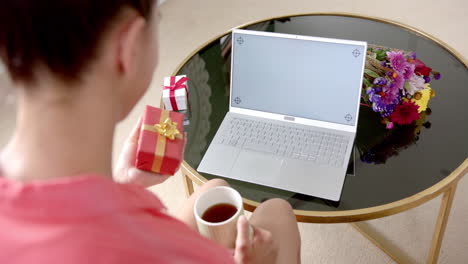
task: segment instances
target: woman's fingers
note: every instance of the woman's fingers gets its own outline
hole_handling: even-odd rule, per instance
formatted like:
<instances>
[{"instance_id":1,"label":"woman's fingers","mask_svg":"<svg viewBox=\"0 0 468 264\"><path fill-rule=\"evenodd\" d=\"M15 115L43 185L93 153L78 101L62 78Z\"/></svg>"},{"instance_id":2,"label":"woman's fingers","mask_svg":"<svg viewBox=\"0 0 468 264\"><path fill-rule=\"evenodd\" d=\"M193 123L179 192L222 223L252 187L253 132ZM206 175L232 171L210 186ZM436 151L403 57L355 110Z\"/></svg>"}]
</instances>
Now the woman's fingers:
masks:
<instances>
[{"instance_id":1,"label":"woman's fingers","mask_svg":"<svg viewBox=\"0 0 468 264\"><path fill-rule=\"evenodd\" d=\"M236 247L235 251L239 256L242 260L246 255L248 255L251 249L251 242L249 236L249 224L245 216L241 216L238 220L237 225L237 232L238 232L236 240Z\"/></svg>"},{"instance_id":2,"label":"woman's fingers","mask_svg":"<svg viewBox=\"0 0 468 264\"><path fill-rule=\"evenodd\" d=\"M136 123L136 124L133 128L131 133L130 133L128 138L127 141L133 143L137 143L139 138L141 125L142 125L142 117L140 117Z\"/></svg>"}]
</instances>

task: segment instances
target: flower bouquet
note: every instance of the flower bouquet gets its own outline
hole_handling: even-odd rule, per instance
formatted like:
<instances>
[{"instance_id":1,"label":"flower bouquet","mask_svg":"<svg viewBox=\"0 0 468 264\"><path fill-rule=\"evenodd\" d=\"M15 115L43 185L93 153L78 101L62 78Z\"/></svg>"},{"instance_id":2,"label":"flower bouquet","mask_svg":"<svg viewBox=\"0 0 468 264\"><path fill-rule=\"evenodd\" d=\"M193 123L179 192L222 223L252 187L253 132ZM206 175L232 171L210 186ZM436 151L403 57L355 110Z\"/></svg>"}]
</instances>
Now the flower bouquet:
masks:
<instances>
[{"instance_id":1,"label":"flower bouquet","mask_svg":"<svg viewBox=\"0 0 468 264\"><path fill-rule=\"evenodd\" d=\"M369 107L375 112L379 113L382 123L385 124L387 129L392 129L397 125L407 125L412 124L417 120L421 118L421 113L426 111L429 100L435 95L434 91L430 88L431 77L436 80L441 79L441 73L434 71L416 58L416 53L395 49L380 46L370 45L367 50L364 74L363 89L366 89L363 93L361 105Z\"/></svg>"},{"instance_id":2,"label":"flower bouquet","mask_svg":"<svg viewBox=\"0 0 468 264\"><path fill-rule=\"evenodd\" d=\"M367 163L384 164L389 158L397 155L402 151L415 144L419 139L419 134L423 128L430 129L431 123L425 119L432 111L427 107L429 101L435 94L430 85L431 79L437 80L441 78L441 73L434 71L416 58L416 53L379 46L370 45L367 51L366 58L360 114L359 127L355 142L362 161Z\"/></svg>"}]
</instances>

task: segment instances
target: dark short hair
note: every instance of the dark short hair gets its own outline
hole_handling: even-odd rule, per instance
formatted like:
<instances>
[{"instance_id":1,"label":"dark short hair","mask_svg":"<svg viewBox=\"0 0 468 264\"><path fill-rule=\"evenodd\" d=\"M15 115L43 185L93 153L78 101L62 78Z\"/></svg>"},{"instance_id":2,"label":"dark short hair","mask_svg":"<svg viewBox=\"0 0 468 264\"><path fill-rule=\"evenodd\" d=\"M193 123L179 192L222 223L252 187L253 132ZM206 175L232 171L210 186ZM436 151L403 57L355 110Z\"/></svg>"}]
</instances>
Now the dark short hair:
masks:
<instances>
[{"instance_id":1,"label":"dark short hair","mask_svg":"<svg viewBox=\"0 0 468 264\"><path fill-rule=\"evenodd\" d=\"M129 7L134 9L145 18L149 20L156 0L2 0L0 4L0 57L3 61L13 81L19 81L30 83L36 81L36 71L39 66L44 66L65 81L76 81L96 55L98 45L103 34L113 21L120 13L123 7Z\"/></svg>"}]
</instances>

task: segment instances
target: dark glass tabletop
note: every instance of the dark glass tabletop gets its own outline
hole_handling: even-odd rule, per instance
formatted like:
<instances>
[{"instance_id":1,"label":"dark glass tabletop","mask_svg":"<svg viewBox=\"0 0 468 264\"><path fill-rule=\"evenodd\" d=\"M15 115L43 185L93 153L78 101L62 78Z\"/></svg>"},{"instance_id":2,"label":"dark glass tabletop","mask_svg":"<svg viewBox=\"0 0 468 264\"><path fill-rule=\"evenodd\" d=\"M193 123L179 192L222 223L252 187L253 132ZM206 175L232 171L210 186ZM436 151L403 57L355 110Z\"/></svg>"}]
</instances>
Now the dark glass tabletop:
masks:
<instances>
[{"instance_id":1,"label":"dark glass tabletop","mask_svg":"<svg viewBox=\"0 0 468 264\"><path fill-rule=\"evenodd\" d=\"M362 18L332 15L311 15L276 19L249 25L245 29L366 41L373 44L416 52L418 57L428 65L442 73L441 80L430 82L437 95L429 101L429 107L421 121L416 124L390 131L380 124L377 114L365 106L361 106L356 139L340 201L334 202L314 197L229 179L225 179L246 198L258 202L275 197L279 197L288 200L296 210L330 211L360 209L381 205L397 201L423 191L444 179L468 157L468 117L466 107L468 95L468 71L466 66L449 51L434 41L410 30L391 24ZM189 79L190 124L185 126L188 136L185 160L192 168L196 169L229 108L230 70L230 33L211 42L190 57L176 74L186 74ZM207 179L218 176L205 174L200 174Z\"/></svg>"}]
</instances>

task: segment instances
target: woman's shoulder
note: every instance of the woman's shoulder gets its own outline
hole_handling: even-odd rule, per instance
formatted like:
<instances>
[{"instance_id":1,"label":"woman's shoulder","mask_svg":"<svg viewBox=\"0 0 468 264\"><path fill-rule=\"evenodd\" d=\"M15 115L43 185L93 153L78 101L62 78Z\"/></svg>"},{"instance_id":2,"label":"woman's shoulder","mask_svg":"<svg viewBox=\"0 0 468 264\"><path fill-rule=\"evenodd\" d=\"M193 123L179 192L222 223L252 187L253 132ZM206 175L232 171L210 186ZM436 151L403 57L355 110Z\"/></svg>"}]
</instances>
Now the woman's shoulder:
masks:
<instances>
[{"instance_id":1,"label":"woman's shoulder","mask_svg":"<svg viewBox=\"0 0 468 264\"><path fill-rule=\"evenodd\" d=\"M73 177L37 182L22 183L4 178L0 179L0 229L6 241L16 241L3 246L0 241L0 247L7 247L13 250L34 243L41 249L50 253L45 255L63 254L67 251L70 257L80 260L89 259L96 251L108 260L119 256L117 263L121 263L123 259L150 259L160 263L231 263L232 258L227 250L209 240L202 237L196 232L178 220L165 213L163 203L152 193L138 185L114 183L111 179L98 175L83 175ZM0 260L4 257L0 253ZM76 255L79 250L81 255ZM61 241L58 245L55 241Z\"/></svg>"}]
</instances>

